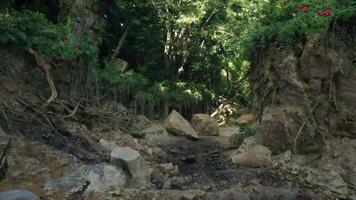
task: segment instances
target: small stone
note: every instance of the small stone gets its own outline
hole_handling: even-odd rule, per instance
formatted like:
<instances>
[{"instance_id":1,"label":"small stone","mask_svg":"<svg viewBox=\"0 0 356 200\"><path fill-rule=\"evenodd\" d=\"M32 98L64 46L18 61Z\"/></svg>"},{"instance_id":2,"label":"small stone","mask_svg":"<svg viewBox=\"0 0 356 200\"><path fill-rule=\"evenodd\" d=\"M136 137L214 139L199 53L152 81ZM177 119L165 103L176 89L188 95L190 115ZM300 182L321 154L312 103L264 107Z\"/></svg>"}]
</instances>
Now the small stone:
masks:
<instances>
[{"instance_id":1,"label":"small stone","mask_svg":"<svg viewBox=\"0 0 356 200\"><path fill-rule=\"evenodd\" d=\"M161 164L158 166L160 170L164 172L164 173L168 173L174 170L175 170L175 168L173 164L171 163L163 163L165 164Z\"/></svg>"},{"instance_id":2,"label":"small stone","mask_svg":"<svg viewBox=\"0 0 356 200\"><path fill-rule=\"evenodd\" d=\"M110 153L114 148L119 147L116 144L116 143L109 141L108 141L104 139L100 139L99 141L99 145L103 148L104 151Z\"/></svg>"},{"instance_id":3,"label":"small stone","mask_svg":"<svg viewBox=\"0 0 356 200\"><path fill-rule=\"evenodd\" d=\"M170 153L175 155L179 153L179 150L176 148L171 149L169 151Z\"/></svg>"}]
</instances>

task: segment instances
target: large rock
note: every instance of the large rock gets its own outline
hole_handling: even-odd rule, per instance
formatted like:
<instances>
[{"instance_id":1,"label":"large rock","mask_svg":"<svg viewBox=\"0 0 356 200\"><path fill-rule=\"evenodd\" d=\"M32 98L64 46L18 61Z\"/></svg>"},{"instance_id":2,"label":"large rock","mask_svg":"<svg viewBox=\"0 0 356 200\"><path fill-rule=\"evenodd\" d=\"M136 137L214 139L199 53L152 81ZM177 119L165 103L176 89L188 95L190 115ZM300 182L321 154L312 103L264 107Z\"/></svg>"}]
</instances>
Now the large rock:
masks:
<instances>
[{"instance_id":1,"label":"large rock","mask_svg":"<svg viewBox=\"0 0 356 200\"><path fill-rule=\"evenodd\" d=\"M40 200L40 198L38 197L33 193L27 190L9 190L11 191L0 192L0 200Z\"/></svg>"},{"instance_id":2,"label":"large rock","mask_svg":"<svg viewBox=\"0 0 356 200\"><path fill-rule=\"evenodd\" d=\"M148 167L147 163L143 157L141 156L139 152L128 147L116 147L111 153L111 158L110 162L115 165L122 167L128 173L131 178L129 184L135 187L141 187L148 186L150 178L149 168Z\"/></svg>"},{"instance_id":3,"label":"large rock","mask_svg":"<svg viewBox=\"0 0 356 200\"><path fill-rule=\"evenodd\" d=\"M176 111L174 109L170 114L165 120L164 125L165 126L167 130L173 134L180 136L184 136L190 139L195 140L199 139L199 137L197 133L188 121Z\"/></svg>"},{"instance_id":4,"label":"large rock","mask_svg":"<svg viewBox=\"0 0 356 200\"><path fill-rule=\"evenodd\" d=\"M315 127L310 121L306 121L306 122L301 130L300 129L307 116L304 108L296 105L290 106L285 105L283 106L267 106L264 110L261 121L260 125L261 135L261 143L266 146L270 149L275 153L282 153L288 150L297 150L297 152L304 153L318 152L322 147L323 142L321 137L315 133Z\"/></svg>"},{"instance_id":5,"label":"large rock","mask_svg":"<svg viewBox=\"0 0 356 200\"><path fill-rule=\"evenodd\" d=\"M46 183L44 189L49 195L53 195L53 193L58 192L65 191L65 194L67 197L74 194L79 192L84 191L86 195L93 193L100 193L102 194L111 189L120 189L125 185L126 181L126 177L125 173L122 169L115 166L103 163L89 166L83 166L76 170L70 174L55 180L50 181Z\"/></svg>"},{"instance_id":6,"label":"large rock","mask_svg":"<svg viewBox=\"0 0 356 200\"><path fill-rule=\"evenodd\" d=\"M217 121L209 115L205 114L194 114L192 118L192 124L196 131L200 134L202 135L215 136L219 135L219 126Z\"/></svg>"},{"instance_id":7,"label":"large rock","mask_svg":"<svg viewBox=\"0 0 356 200\"><path fill-rule=\"evenodd\" d=\"M247 167L262 167L271 166L272 162L271 157L271 151L266 147L262 145L257 145L252 148L248 149L245 151L241 153L237 153L237 154L231 156L232 163L236 163L242 166Z\"/></svg>"}]
</instances>

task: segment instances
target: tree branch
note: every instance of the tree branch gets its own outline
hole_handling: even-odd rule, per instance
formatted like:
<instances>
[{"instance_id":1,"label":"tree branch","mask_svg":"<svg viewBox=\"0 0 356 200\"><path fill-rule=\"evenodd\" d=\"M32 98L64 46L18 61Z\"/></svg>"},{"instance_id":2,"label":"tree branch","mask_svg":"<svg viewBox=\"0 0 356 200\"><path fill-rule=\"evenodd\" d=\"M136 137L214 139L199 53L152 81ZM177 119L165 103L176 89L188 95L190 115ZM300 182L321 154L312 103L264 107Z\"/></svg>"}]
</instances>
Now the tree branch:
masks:
<instances>
[{"instance_id":1,"label":"tree branch","mask_svg":"<svg viewBox=\"0 0 356 200\"><path fill-rule=\"evenodd\" d=\"M111 58L109 64L112 64L118 54L119 54L122 47L125 41L132 24L132 19L129 19L123 34L120 39L118 44L114 52L114 53Z\"/></svg>"}]
</instances>

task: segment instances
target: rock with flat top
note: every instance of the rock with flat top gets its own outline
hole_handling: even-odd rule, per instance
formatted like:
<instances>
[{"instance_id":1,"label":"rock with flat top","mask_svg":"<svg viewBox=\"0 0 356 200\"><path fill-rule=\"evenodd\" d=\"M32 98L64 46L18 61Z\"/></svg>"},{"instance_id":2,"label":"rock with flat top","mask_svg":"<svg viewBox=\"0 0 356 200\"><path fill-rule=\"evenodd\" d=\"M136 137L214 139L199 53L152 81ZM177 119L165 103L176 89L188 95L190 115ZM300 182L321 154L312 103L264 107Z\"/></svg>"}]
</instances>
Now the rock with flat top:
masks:
<instances>
[{"instance_id":1,"label":"rock with flat top","mask_svg":"<svg viewBox=\"0 0 356 200\"><path fill-rule=\"evenodd\" d=\"M199 138L198 134L187 120L176 111L174 109L165 120L164 125L168 131L175 135L180 136L184 136L188 138L189 139L196 140L200 139Z\"/></svg>"},{"instance_id":2,"label":"rock with flat top","mask_svg":"<svg viewBox=\"0 0 356 200\"><path fill-rule=\"evenodd\" d=\"M149 169L147 163L143 157L141 156L139 152L128 147L116 147L111 153L111 158L110 163L122 167L129 175L131 177L130 184L135 187L139 187L146 186L149 184L150 176Z\"/></svg>"}]
</instances>

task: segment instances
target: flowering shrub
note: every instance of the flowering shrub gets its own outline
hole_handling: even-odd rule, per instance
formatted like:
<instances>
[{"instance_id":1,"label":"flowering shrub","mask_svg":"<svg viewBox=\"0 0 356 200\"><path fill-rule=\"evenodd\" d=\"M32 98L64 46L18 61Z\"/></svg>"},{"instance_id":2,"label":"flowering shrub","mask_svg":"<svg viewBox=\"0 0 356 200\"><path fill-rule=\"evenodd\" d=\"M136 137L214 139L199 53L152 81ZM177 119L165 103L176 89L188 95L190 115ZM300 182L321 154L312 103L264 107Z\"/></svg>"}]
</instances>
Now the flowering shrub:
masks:
<instances>
[{"instance_id":1,"label":"flowering shrub","mask_svg":"<svg viewBox=\"0 0 356 200\"><path fill-rule=\"evenodd\" d=\"M265 3L253 4L254 3L247 4L243 10L246 10L248 18L245 33L241 36L243 55L249 59L253 58L258 52L273 43L280 46L289 47L294 43L295 39L301 38L307 35L319 34L321 35L326 34L332 21L337 20L347 20L356 16L356 1L322 0L304 0L302 1L265 1Z\"/></svg>"}]
</instances>

